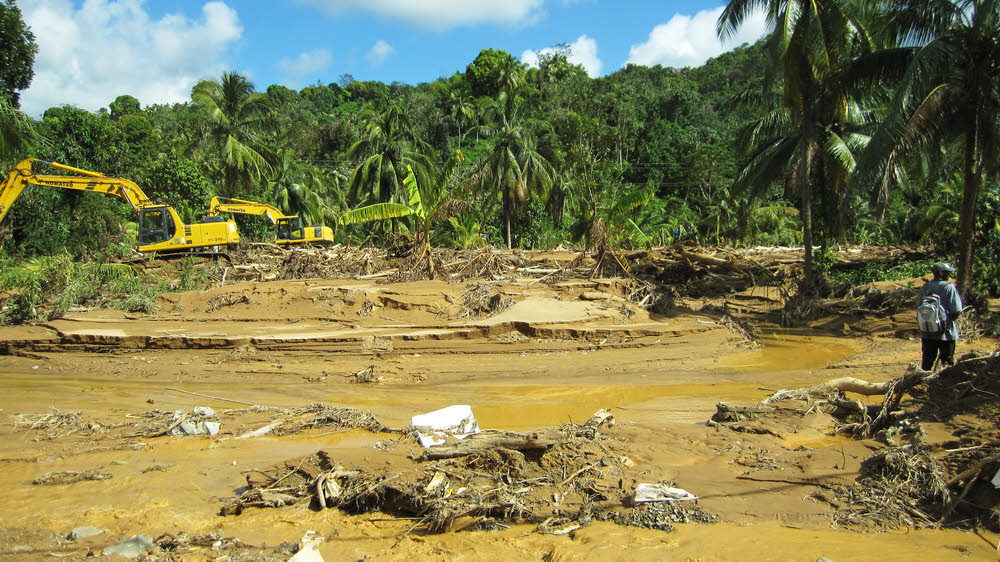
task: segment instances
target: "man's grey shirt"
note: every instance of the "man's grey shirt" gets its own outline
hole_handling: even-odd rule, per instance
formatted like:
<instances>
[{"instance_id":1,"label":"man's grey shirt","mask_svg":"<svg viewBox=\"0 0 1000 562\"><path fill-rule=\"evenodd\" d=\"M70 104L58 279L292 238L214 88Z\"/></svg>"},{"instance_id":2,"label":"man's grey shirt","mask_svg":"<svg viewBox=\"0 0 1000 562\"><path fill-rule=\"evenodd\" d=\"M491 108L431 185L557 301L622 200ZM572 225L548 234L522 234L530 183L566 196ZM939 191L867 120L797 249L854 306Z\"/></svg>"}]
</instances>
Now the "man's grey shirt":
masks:
<instances>
[{"instance_id":1,"label":"man's grey shirt","mask_svg":"<svg viewBox=\"0 0 1000 562\"><path fill-rule=\"evenodd\" d=\"M954 320L962 310L963 304L956 287L951 283L941 280L932 280L920 287L917 301L918 307L929 294L938 295L941 303L949 317L946 330L940 334L922 334L922 338L939 339L957 341L959 337L958 327Z\"/></svg>"}]
</instances>

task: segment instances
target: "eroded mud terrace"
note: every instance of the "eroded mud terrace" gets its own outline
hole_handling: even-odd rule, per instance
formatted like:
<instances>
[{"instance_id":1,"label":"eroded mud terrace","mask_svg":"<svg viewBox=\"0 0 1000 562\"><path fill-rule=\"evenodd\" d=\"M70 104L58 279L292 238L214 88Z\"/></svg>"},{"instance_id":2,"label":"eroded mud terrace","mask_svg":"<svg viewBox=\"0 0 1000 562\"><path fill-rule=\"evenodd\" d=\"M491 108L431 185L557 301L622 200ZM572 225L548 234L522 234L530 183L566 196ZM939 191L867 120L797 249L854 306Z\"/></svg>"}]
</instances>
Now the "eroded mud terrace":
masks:
<instances>
[{"instance_id":1,"label":"eroded mud terrace","mask_svg":"<svg viewBox=\"0 0 1000 562\"><path fill-rule=\"evenodd\" d=\"M625 299L617 282L577 281L548 285L531 280L486 286L432 282L384 285L355 281L313 280L240 284L168 296L154 316L85 310L38 326L0 328L0 416L0 476L5 492L0 554L41 559L51 552L73 559L136 534L217 534L249 545L241 555L275 556L274 545L297 542L309 529L326 539L319 548L326 560L431 558L466 559L804 559L995 558L995 536L948 531L866 535L831 527L832 496L821 487L794 484L805 479L851 484L871 446L828 434L830 420L818 415L765 435L740 434L704 425L718 402L753 402L767 395L766 389L805 386L844 374L879 382L897 376L917 354L919 344L895 336L895 327L867 334L771 333L755 346L712 311L653 315ZM374 445L398 437L359 429L312 428L291 434L233 439L274 421L276 408L293 409L317 403L369 411L386 427L405 428L412 416L453 404L470 404L481 427L525 432L585 420L600 408L609 408L618 424L607 432L630 459L625 488L639 481L671 482L698 495L700 508L719 517L718 524L681 523L673 534L598 521L564 536L543 533L534 525L513 525L507 530L423 534L392 514L349 514L300 504L221 517L220 507L244 488L246 472L325 450L347 466L390 472L411 469L420 446L409 442L385 449ZM149 411L190 410L197 405L216 409L222 429L215 437L152 435L135 428ZM78 411L84 424L75 432L15 427L15 415ZM31 484L48 473L89 471L109 472L112 478L52 486ZM75 543L62 539L71 529L85 524L106 532ZM221 555L209 545L182 555L194 559Z\"/></svg>"}]
</instances>

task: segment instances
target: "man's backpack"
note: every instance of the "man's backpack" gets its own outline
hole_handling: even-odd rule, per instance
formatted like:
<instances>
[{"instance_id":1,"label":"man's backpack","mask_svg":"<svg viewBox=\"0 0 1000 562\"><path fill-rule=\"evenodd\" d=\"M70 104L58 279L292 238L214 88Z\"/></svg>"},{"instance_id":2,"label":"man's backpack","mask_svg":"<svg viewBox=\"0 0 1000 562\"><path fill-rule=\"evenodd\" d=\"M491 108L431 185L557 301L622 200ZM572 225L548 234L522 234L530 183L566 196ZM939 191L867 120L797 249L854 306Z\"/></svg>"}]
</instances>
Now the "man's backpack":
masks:
<instances>
[{"instance_id":1,"label":"man's backpack","mask_svg":"<svg viewBox=\"0 0 1000 562\"><path fill-rule=\"evenodd\" d=\"M917 308L917 321L921 332L925 334L942 334L947 328L947 313L942 305L940 296L931 294L926 296L923 301Z\"/></svg>"}]
</instances>

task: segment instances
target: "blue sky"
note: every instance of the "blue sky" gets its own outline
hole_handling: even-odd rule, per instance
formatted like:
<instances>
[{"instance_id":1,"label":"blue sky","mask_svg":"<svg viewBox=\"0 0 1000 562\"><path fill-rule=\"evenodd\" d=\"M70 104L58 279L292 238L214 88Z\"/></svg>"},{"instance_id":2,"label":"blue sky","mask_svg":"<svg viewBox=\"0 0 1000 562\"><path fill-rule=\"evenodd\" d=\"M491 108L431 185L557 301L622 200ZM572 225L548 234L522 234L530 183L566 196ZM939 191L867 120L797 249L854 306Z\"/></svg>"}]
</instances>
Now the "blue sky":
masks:
<instances>
[{"instance_id":1,"label":"blue sky","mask_svg":"<svg viewBox=\"0 0 1000 562\"><path fill-rule=\"evenodd\" d=\"M237 70L250 76L259 91L274 83L298 89L311 84L336 82L343 73L360 80L418 84L463 71L483 48L503 49L529 65L545 50L564 43L570 46L570 60L583 66L592 77L607 75L629 63L680 67L698 65L731 47L758 39L766 28L761 16L751 18L736 38L724 44L715 37L715 23L723 3L712 0L677 1L577 0L273 0L269 2L242 0L16 0L39 45L33 84L21 96L22 109L35 118L49 107L68 104L95 111L122 94L134 95L142 104L188 102L191 88L200 79L217 78L225 70Z\"/></svg>"}]
</instances>

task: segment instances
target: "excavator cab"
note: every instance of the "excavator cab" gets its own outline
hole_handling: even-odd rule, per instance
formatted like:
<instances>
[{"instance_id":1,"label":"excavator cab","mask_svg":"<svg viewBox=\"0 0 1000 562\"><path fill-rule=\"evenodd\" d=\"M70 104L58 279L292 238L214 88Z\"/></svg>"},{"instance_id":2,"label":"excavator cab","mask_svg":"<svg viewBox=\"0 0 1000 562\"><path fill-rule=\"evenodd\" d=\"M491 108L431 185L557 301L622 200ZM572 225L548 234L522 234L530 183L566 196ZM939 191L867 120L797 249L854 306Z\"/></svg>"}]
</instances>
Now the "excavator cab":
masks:
<instances>
[{"instance_id":1,"label":"excavator cab","mask_svg":"<svg viewBox=\"0 0 1000 562\"><path fill-rule=\"evenodd\" d=\"M298 216L291 217L279 218L276 221L276 240L280 243L286 243L305 239L302 218Z\"/></svg>"},{"instance_id":2,"label":"excavator cab","mask_svg":"<svg viewBox=\"0 0 1000 562\"><path fill-rule=\"evenodd\" d=\"M164 242L173 238L176 233L176 226L170 214L165 206L143 208L139 210L139 244L142 246Z\"/></svg>"}]
</instances>

